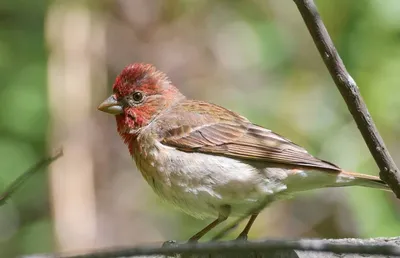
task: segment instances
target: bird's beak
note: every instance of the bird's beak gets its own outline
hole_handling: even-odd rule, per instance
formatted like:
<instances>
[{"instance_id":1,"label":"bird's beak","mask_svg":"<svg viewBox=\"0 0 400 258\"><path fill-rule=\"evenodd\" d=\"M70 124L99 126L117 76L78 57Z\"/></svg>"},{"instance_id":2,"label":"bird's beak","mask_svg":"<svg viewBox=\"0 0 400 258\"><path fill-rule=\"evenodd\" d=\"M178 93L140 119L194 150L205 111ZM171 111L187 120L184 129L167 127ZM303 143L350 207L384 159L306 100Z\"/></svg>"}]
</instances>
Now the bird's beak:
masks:
<instances>
[{"instance_id":1,"label":"bird's beak","mask_svg":"<svg viewBox=\"0 0 400 258\"><path fill-rule=\"evenodd\" d=\"M117 101L113 95L112 95L104 101L98 106L98 110L111 114L116 115L123 113L123 108L122 104Z\"/></svg>"}]
</instances>

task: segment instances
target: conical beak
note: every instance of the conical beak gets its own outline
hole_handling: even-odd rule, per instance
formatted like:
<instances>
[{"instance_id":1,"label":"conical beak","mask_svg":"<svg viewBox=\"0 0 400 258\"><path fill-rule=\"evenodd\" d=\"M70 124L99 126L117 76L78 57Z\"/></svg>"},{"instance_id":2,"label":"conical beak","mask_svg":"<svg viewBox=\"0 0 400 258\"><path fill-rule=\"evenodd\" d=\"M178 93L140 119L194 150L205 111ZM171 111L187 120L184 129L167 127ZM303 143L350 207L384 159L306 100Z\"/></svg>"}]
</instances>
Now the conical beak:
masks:
<instances>
[{"instance_id":1,"label":"conical beak","mask_svg":"<svg viewBox=\"0 0 400 258\"><path fill-rule=\"evenodd\" d=\"M123 106L117 101L113 95L112 95L108 98L98 106L98 110L111 114L116 115L123 113Z\"/></svg>"}]
</instances>

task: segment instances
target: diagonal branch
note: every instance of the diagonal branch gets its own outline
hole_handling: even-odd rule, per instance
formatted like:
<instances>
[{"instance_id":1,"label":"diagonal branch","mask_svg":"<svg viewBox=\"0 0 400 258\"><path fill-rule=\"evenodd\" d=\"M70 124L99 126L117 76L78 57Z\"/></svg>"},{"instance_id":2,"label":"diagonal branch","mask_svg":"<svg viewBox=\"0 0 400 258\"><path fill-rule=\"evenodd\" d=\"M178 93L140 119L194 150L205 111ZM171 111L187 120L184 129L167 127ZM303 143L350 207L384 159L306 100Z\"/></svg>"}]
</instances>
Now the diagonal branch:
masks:
<instances>
[{"instance_id":1,"label":"diagonal branch","mask_svg":"<svg viewBox=\"0 0 400 258\"><path fill-rule=\"evenodd\" d=\"M349 110L353 117L374 159L380 170L380 178L389 185L398 198L400 198L400 173L394 161L386 148L383 140L378 131L364 102L357 85L346 69L335 47L319 14L316 6L313 0L293 0L296 4L304 20L317 48L336 85L345 101Z\"/></svg>"},{"instance_id":2,"label":"diagonal branch","mask_svg":"<svg viewBox=\"0 0 400 258\"><path fill-rule=\"evenodd\" d=\"M58 150L57 150L55 154L51 156L42 159L35 164L25 172L16 179L1 193L0 194L0 206L6 203L7 200L12 197L13 193L17 191L31 176L40 170L40 169L49 165L54 161L63 155L62 149Z\"/></svg>"}]
</instances>

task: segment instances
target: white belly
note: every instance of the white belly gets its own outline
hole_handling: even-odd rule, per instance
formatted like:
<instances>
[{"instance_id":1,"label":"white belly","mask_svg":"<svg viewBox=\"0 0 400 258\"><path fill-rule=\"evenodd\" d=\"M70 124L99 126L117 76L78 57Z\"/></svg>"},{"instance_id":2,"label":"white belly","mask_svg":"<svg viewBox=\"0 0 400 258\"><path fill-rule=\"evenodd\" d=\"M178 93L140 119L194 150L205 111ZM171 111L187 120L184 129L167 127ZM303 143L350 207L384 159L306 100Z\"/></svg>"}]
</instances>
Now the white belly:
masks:
<instances>
[{"instance_id":1,"label":"white belly","mask_svg":"<svg viewBox=\"0 0 400 258\"><path fill-rule=\"evenodd\" d=\"M268 195L273 195L286 189L285 185L280 181L287 176L285 170L275 168L271 169L257 168L242 161L220 156L209 155L200 153L186 153L164 145L158 142L154 142L145 145L152 147L142 148L141 153L135 152L134 156L137 165L145 178L159 196L163 199L191 215L199 218L210 217L217 218L220 205L230 205L233 216L247 213L254 206Z\"/></svg>"}]
</instances>

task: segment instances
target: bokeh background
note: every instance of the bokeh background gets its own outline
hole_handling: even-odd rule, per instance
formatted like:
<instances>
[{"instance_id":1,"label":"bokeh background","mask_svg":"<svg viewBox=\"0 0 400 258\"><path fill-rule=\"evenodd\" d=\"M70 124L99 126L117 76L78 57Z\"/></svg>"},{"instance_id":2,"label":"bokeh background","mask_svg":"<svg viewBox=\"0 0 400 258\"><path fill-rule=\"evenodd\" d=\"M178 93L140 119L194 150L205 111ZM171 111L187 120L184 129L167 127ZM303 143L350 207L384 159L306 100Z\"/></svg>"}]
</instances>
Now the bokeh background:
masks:
<instances>
[{"instance_id":1,"label":"bokeh background","mask_svg":"<svg viewBox=\"0 0 400 258\"><path fill-rule=\"evenodd\" d=\"M0 207L0 257L13 257L17 255L51 251L81 252L102 248L160 242L170 239L185 240L209 222L195 220L160 202L135 168L125 147L116 132L114 118L96 110L97 105L110 93L113 80L125 65L135 62L152 63L169 75L171 79L187 96L216 103L243 114L256 123L269 128L306 147L313 154L336 163L349 170L377 175L378 170L326 69L292 0L202 0L147 0L37 1L14 0L0 2L0 185L2 189L37 160L60 146L64 147L65 155L47 170L31 179L6 205ZM327 1L319 0L317 4L328 29L348 69L357 82L373 117L394 159L400 164L400 76L400 4L399 0ZM291 200L277 203L266 209L255 223L249 238L282 237L370 237L399 235L400 203L389 193L359 188L343 189L311 191Z\"/></svg>"}]
</instances>

